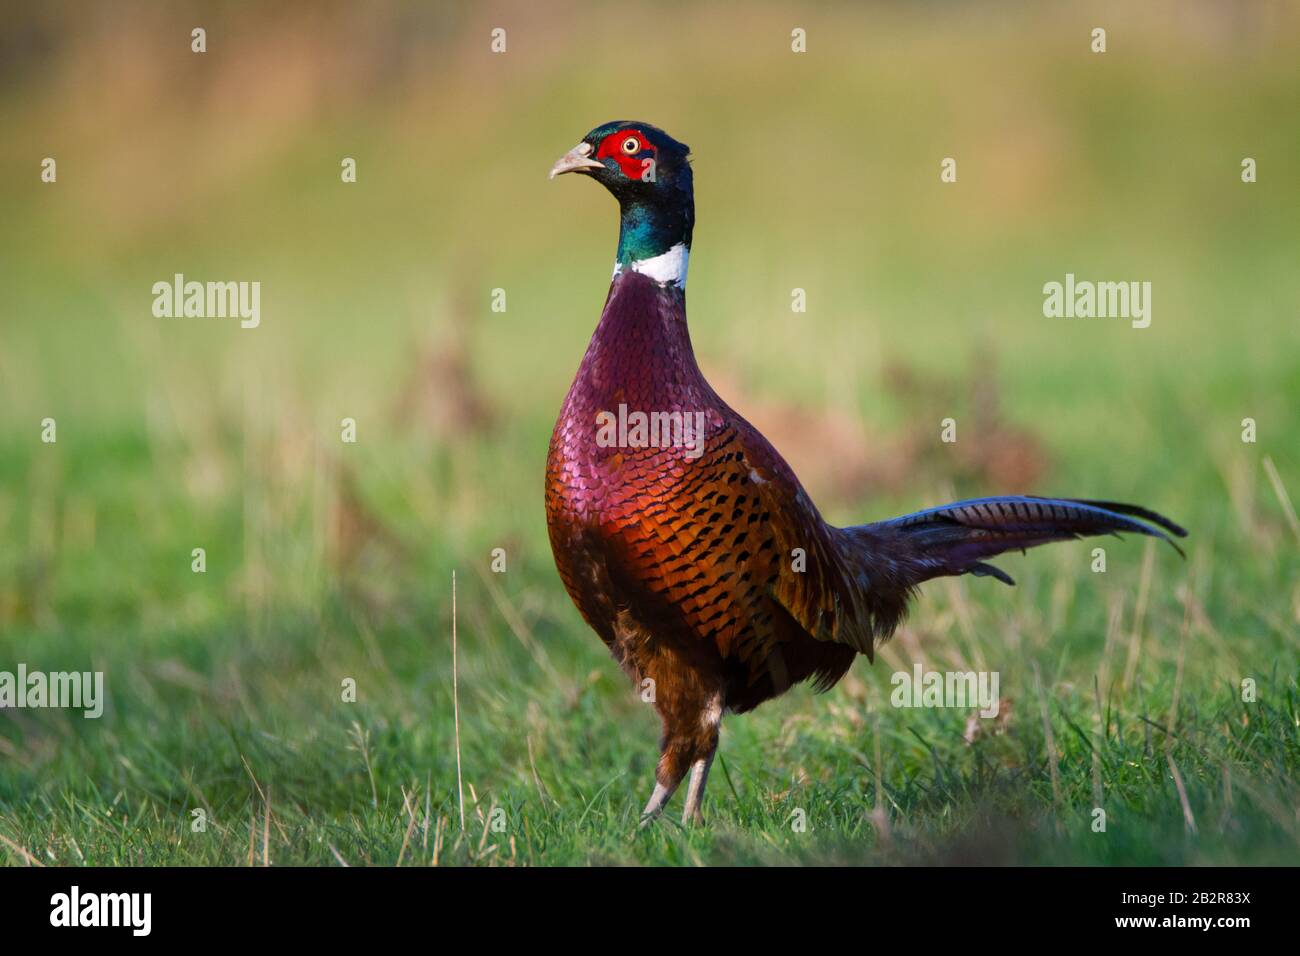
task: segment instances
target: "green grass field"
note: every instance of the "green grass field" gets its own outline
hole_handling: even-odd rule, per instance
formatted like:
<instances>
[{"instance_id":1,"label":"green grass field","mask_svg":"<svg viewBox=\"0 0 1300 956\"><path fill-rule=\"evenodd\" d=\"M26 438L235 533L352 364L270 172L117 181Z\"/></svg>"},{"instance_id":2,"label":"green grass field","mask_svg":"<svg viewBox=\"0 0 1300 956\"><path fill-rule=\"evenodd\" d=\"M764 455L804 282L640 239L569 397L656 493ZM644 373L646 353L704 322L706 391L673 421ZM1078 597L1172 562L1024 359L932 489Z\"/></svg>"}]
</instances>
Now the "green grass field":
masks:
<instances>
[{"instance_id":1,"label":"green grass field","mask_svg":"<svg viewBox=\"0 0 1300 956\"><path fill-rule=\"evenodd\" d=\"M0 77L0 671L102 670L109 700L100 720L61 710L5 710L0 717L0 859L12 865L1010 863L1295 865L1300 859L1300 301L1300 128L1293 120L1300 32L1283 23L1101 5L1087 14L830 8L800 14L810 52L789 53L789 12L683 8L671 37L639 6L562 19L520 5L498 14L330 7L310 24L233 5L212 18L208 54L189 53L190 15L141 6L68 31ZM725 719L701 829L679 827L680 794L663 821L636 832L655 762L658 723L572 608L552 565L541 504L549 430L603 303L616 229L615 206L593 183L545 180L551 162L599 121L644 117L694 147L698 221L688 294L693 336L703 369L760 428L792 416L801 425L780 446L830 520L852 524L975 494L1022 491L1142 502L1191 528L1186 557L1133 538L1060 545L1000 560L1018 587L977 579L931 582L897 638L825 696L800 688L748 715ZM967 741L968 711L890 707L890 675L919 661L936 670L997 670L1008 716ZM262 325L152 317L150 286L174 275L262 282ZM1153 282L1153 324L1043 318L1041 286L1065 276ZM639 36L653 82L592 83L629 68L618 36ZM995 430L1032 449L1032 469L999 471ZM453 721L451 579L456 574L460 753ZM1110 52L1090 55L1087 34L1098 17L1110 27ZM505 17L511 52L488 53L492 17ZM74 20L56 7L32 22L47 31ZM938 182L942 157L958 158L958 183ZM939 443L940 418L959 421L956 445ZM900 367L924 384L911 393L890 382ZM339 182L343 156L358 159L358 183ZM58 183L40 182L42 157L58 158ZM1258 159L1259 182L1240 182L1244 156ZM357 420L358 442L340 442L342 418ZM807 290L808 312L790 313L794 287ZM1092 547L1106 548L1106 573L1092 572ZM40 441L44 418L56 419L57 443Z\"/></svg>"}]
</instances>

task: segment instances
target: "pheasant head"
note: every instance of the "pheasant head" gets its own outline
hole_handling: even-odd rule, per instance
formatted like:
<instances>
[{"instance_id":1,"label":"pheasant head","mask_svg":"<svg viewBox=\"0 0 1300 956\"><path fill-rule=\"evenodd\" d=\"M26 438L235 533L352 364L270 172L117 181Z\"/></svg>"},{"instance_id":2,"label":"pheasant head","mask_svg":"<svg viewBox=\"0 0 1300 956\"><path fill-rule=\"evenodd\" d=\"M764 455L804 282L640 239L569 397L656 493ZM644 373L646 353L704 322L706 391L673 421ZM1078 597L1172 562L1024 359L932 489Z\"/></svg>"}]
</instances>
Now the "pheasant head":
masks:
<instances>
[{"instance_id":1,"label":"pheasant head","mask_svg":"<svg viewBox=\"0 0 1300 956\"><path fill-rule=\"evenodd\" d=\"M555 163L550 178L565 173L580 173L604 185L620 204L621 222L615 272L628 268L683 287L694 222L693 186L688 147L650 124L633 121L615 121L596 127Z\"/></svg>"}]
</instances>

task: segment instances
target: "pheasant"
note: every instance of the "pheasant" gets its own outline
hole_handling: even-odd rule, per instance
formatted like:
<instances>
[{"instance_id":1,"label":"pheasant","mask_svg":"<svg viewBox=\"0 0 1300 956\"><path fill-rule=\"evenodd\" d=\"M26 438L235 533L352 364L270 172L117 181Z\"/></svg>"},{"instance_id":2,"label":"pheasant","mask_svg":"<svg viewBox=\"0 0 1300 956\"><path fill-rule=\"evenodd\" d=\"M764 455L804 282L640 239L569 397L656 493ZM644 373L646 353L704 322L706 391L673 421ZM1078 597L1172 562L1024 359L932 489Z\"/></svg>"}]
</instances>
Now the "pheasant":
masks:
<instances>
[{"instance_id":1,"label":"pheasant","mask_svg":"<svg viewBox=\"0 0 1300 956\"><path fill-rule=\"evenodd\" d=\"M826 691L843 676L859 653L873 661L874 648L893 634L919 584L940 576L969 574L1014 583L1005 572L983 560L1000 553L1088 535L1134 532L1166 540L1187 535L1175 522L1142 507L1108 501L1012 496L961 501L876 523L840 528L825 522L791 469L769 442L715 393L697 366L686 322L685 285L694 221L693 181L688 147L646 122L616 121L597 127L553 165L550 176L575 173L595 179L619 201L621 221L615 266L603 312L560 412L549 447L545 498L549 536L559 575L583 618L658 712L663 727L654 785L641 824L658 815L690 771L682 823L702 822L702 799L724 712L743 713L805 680Z\"/></svg>"}]
</instances>

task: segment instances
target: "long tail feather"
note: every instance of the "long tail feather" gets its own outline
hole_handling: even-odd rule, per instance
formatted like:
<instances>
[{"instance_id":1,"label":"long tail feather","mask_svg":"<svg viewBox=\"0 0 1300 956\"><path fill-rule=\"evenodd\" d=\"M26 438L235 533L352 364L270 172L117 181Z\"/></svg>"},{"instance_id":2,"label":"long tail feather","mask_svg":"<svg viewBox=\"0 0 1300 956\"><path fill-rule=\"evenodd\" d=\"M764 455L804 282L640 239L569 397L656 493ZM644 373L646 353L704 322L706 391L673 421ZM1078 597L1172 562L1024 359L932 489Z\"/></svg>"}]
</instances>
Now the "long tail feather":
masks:
<instances>
[{"instance_id":1,"label":"long tail feather","mask_svg":"<svg viewBox=\"0 0 1300 956\"><path fill-rule=\"evenodd\" d=\"M1009 584L1014 583L1007 574L981 560L1011 550L1021 550L1051 542L1104 534L1136 533L1162 539L1183 554L1171 536L1186 537L1187 531L1166 517L1136 505L1080 499L1061 499L1030 496L1003 496L955 502L855 529L870 536L900 539L910 547L916 583L937 576L965 574L994 577Z\"/></svg>"}]
</instances>

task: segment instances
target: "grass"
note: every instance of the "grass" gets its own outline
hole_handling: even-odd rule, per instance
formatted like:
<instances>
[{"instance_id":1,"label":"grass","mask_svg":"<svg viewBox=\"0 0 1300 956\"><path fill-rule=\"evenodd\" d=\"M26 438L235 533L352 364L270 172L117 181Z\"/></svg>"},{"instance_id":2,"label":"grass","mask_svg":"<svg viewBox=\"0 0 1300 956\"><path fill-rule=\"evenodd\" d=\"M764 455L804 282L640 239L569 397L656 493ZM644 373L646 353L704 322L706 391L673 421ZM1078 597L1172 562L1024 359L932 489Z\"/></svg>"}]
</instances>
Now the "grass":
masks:
<instances>
[{"instance_id":1,"label":"grass","mask_svg":"<svg viewBox=\"0 0 1300 956\"><path fill-rule=\"evenodd\" d=\"M100 721L57 710L6 711L0 723L0 859L15 865L990 863L1300 863L1300 556L1292 503L1300 493L1300 298L1294 285L1300 134L1276 112L1294 87L1295 30L1243 51L1112 9L1110 60L1077 57L1067 16L926 18L826 10L809 19L810 59L790 60L784 12L769 9L737 26L717 11L698 14L679 44L607 13L557 25L518 8L507 60L479 55L478 24L421 20L360 35L341 8L312 27L231 12L207 61L164 52L175 14L142 12L75 34L84 45L0 87L0 193L12 227L0 233L0 668L103 670L110 702ZM826 696L799 689L725 725L700 829L635 826L651 782L658 725L569 604L552 566L541 510L541 470L554 413L598 314L614 232L613 209L588 183L544 182L551 161L592 125L618 114L646 114L695 147L700 224L690 286L691 327L705 372L745 383L750 401L780 405L870 428L867 455L928 441L904 480L840 490L818 476L847 468L847 446L779 441L831 520L848 523L1000 490L937 442L939 416L956 416L962 449L989 443L968 390L973 354L993 354L1002 416L1039 446L1045 468L1033 490L1141 501L1189 526L1188 558L1134 539L1054 546L1002 561L1019 586L969 579L928 584L903 632ZM263 327L255 330L152 319L147 289L174 272L263 282ZM892 708L890 674L925 667L997 670L1009 717L967 742L969 711ZM1066 273L1154 282L1152 328L1042 319L1040 286ZM654 89L611 94L583 80L620 67L599 39L630 28L673 66ZM126 59L116 83L78 85L76 64L118 47L117 28L152 53ZM925 407L890 390L881 371L895 362L957 387ZM396 31L444 54L415 69L381 43ZM450 589L458 579L459 752L453 720ZM57 188L31 176L33 149L60 157ZM1234 172L1244 149L1260 155L1261 182L1244 186ZM955 192L937 186L938 158L953 152L961 165ZM359 184L338 184L337 157L359 154ZM788 312L792 287L808 289L809 313ZM358 444L339 442L340 418L358 419ZM37 440L45 416L58 420L57 444ZM508 290L506 313L487 310L495 287ZM1241 442L1242 418L1257 420L1259 441ZM191 572L194 547L206 549L207 572ZM1106 548L1106 573L1092 571L1094 545ZM873 37L865 58L848 38Z\"/></svg>"},{"instance_id":2,"label":"grass","mask_svg":"<svg viewBox=\"0 0 1300 956\"><path fill-rule=\"evenodd\" d=\"M1057 641L1023 649L1001 672L1012 715L1001 734L963 741L966 713L881 707L882 668L856 675L821 701L802 690L750 717L728 721L705 829L683 830L672 819L637 834L637 811L653 765L654 722L600 655L540 616L515 634L486 610L462 620L461 704L466 830L460 829L445 629L411 624L366 632L340 608L322 617L284 623L257 643L218 632L192 634L165 653L88 654L109 674L113 706L102 721L18 718L18 752L9 754L0 831L42 862L68 864L307 864L923 862L1294 863L1297 694L1293 674L1259 673L1259 702L1245 705L1233 683L1201 680L1184 660L1183 680L1141 658L1135 692L1071 681L1096 660L1070 661L1071 624ZM465 608L493 606L484 583L468 580L461 596ZM358 681L358 703L339 701L340 674ZM437 607L411 608L413 618L442 623ZM212 821L204 834L190 830L197 807ZM992 623L1000 609L971 607L977 622ZM1106 810L1106 832L1092 832L1096 806Z\"/></svg>"}]
</instances>

